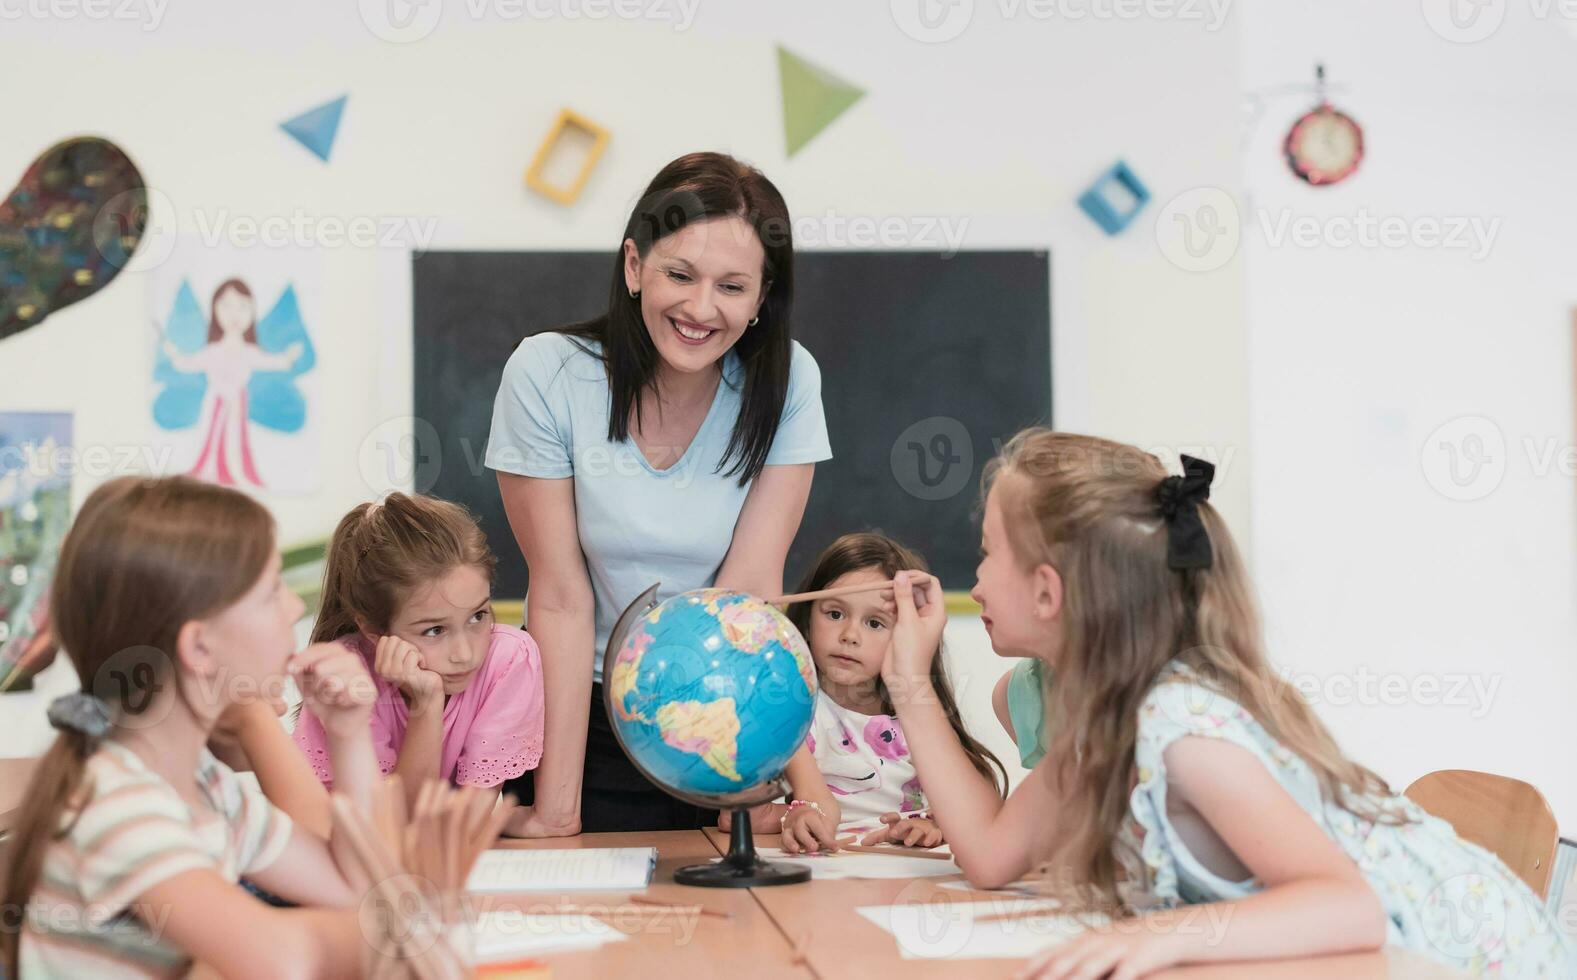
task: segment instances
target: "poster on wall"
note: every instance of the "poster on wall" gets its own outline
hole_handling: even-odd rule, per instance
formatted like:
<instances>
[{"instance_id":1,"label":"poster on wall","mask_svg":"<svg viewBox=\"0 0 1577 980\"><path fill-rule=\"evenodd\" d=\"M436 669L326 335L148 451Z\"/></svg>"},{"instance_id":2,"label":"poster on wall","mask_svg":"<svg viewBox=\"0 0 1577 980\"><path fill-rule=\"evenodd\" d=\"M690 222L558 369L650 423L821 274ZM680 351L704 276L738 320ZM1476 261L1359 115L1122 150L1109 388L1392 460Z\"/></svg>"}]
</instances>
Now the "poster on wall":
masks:
<instances>
[{"instance_id":1,"label":"poster on wall","mask_svg":"<svg viewBox=\"0 0 1577 980\"><path fill-rule=\"evenodd\" d=\"M0 690L27 688L26 679L48 663L40 655L48 643L47 619L49 588L59 549L71 520L72 416L66 413L0 412Z\"/></svg>"},{"instance_id":2,"label":"poster on wall","mask_svg":"<svg viewBox=\"0 0 1577 980\"><path fill-rule=\"evenodd\" d=\"M324 310L317 252L293 247L232 248L182 239L171 256L148 275L153 354L151 411L155 455L166 460L165 474L186 473L207 481L256 493L310 494L319 488L320 378L314 343Z\"/></svg>"}]
</instances>

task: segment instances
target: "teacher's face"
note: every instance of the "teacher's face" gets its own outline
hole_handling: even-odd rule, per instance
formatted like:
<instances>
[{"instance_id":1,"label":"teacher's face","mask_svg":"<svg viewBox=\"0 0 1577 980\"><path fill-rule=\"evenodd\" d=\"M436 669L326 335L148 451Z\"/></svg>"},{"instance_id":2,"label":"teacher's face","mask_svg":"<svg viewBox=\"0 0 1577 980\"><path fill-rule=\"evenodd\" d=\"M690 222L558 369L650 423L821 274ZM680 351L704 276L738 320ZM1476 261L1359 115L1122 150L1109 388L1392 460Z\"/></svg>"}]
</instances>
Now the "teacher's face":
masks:
<instances>
[{"instance_id":1,"label":"teacher's face","mask_svg":"<svg viewBox=\"0 0 1577 980\"><path fill-rule=\"evenodd\" d=\"M757 314L766 291L762 277L764 249L754 229L738 216L720 216L692 223L654 243L643 260L632 239L624 242L626 284L629 289L638 290L643 320L659 354L670 368L689 373L710 369L734 345Z\"/></svg>"}]
</instances>

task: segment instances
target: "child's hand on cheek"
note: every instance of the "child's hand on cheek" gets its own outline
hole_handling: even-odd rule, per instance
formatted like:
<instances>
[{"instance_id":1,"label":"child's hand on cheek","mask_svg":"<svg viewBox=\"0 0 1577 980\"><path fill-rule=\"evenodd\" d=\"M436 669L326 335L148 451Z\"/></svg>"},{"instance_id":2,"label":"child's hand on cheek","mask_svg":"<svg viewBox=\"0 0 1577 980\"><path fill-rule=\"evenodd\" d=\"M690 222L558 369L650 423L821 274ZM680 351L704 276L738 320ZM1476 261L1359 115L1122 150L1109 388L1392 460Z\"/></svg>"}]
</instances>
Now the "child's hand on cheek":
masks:
<instances>
[{"instance_id":1,"label":"child's hand on cheek","mask_svg":"<svg viewBox=\"0 0 1577 980\"><path fill-rule=\"evenodd\" d=\"M374 669L378 676L396 685L413 711L424 711L441 702L443 695L443 681L440 675L426 668L422 655L414 645L396 636L391 635L379 638L375 650Z\"/></svg>"},{"instance_id":2,"label":"child's hand on cheek","mask_svg":"<svg viewBox=\"0 0 1577 980\"><path fill-rule=\"evenodd\" d=\"M896 617L881 674L896 697L909 679L921 679L928 676L946 624L946 617L939 580L933 575L916 571L901 571L894 578L893 598L896 606ZM915 591L920 591L924 598L923 605L916 602Z\"/></svg>"},{"instance_id":3,"label":"child's hand on cheek","mask_svg":"<svg viewBox=\"0 0 1577 980\"><path fill-rule=\"evenodd\" d=\"M292 658L291 669L303 694L303 699L329 735L337 737L352 736L367 730L372 706L376 697L376 688L360 656L337 643L319 643L307 647Z\"/></svg>"}]
</instances>

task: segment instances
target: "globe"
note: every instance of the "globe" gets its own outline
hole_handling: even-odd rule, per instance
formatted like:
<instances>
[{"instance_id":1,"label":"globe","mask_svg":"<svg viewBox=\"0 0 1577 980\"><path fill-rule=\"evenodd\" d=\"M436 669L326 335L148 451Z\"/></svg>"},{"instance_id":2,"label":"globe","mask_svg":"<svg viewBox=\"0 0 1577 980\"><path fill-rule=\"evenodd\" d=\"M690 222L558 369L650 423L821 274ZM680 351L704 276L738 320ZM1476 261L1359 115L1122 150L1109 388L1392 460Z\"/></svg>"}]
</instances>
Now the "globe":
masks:
<instances>
[{"instance_id":1,"label":"globe","mask_svg":"<svg viewBox=\"0 0 1577 980\"><path fill-rule=\"evenodd\" d=\"M700 589L673 596L634 618L641 600L627 612L623 637L616 630L610 641L604 672L610 720L628 755L652 780L676 796L718 807L733 806L744 792L778 778L792 755L806 740L818 686L807 644L789 620L773 606L753 596L724 589Z\"/></svg>"}]
</instances>

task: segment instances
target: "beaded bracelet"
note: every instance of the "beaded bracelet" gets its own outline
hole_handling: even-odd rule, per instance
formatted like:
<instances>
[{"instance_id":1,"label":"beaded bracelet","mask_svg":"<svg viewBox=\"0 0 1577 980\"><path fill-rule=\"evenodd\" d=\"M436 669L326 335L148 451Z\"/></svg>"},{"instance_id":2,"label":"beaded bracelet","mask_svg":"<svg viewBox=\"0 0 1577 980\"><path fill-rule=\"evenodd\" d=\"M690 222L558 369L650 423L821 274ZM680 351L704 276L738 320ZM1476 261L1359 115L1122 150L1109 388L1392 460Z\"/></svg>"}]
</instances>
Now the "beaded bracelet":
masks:
<instances>
[{"instance_id":1,"label":"beaded bracelet","mask_svg":"<svg viewBox=\"0 0 1577 980\"><path fill-rule=\"evenodd\" d=\"M780 833L786 828L786 822L789 815L795 810L802 807L809 807L819 814L825 817L825 812L818 802L801 800L796 799L791 801L788 805L788 809L784 811L780 819Z\"/></svg>"}]
</instances>

